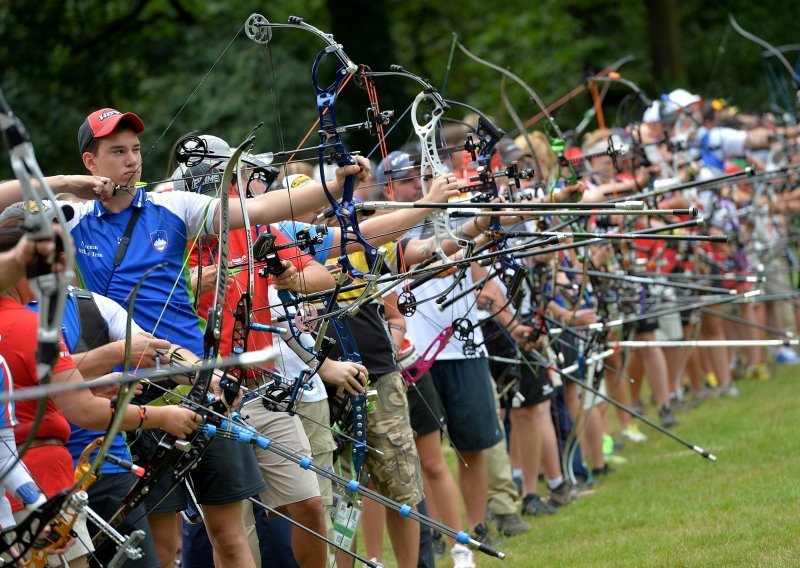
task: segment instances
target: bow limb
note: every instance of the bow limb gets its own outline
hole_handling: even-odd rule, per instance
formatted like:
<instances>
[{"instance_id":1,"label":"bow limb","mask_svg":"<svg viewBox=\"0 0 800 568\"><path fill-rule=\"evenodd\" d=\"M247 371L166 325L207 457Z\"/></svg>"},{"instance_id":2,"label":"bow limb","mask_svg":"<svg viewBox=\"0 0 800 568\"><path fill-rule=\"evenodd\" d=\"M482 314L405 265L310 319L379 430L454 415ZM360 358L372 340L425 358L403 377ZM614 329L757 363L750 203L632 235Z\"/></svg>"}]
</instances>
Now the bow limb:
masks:
<instances>
[{"instance_id":1,"label":"bow limb","mask_svg":"<svg viewBox=\"0 0 800 568\"><path fill-rule=\"evenodd\" d=\"M15 115L0 89L0 124L10 157L12 168L20 184L24 198L34 203L36 208L26 207L24 224L28 238L37 241L61 242L64 252L64 271L60 274L54 271L55 256L49 259L38 258L36 264L28 267L27 276L39 302L37 334L36 367L37 382L44 386L49 385L52 370L59 356L61 336L61 321L66 302L67 287L74 277L74 251L66 219L41 171L28 133L20 119ZM1 542L3 553L14 544L19 544L23 554L30 549L39 533L60 511L69 496L69 492L62 492L32 512L27 523L23 522L16 530L14 539L11 543L4 537ZM30 433L17 452L14 463L0 478L1 482L19 463L32 442L44 417L48 398L42 397L38 402ZM61 237L57 236L50 221L45 214L44 200L49 201L61 231Z\"/></svg>"},{"instance_id":2,"label":"bow limb","mask_svg":"<svg viewBox=\"0 0 800 568\"><path fill-rule=\"evenodd\" d=\"M742 28L738 23L732 14L729 14L729 22L736 32L747 39L761 46L773 54L776 58L784 67L788 73L795 88L798 92L798 97L800 97L800 80L797 74L782 52L777 48L765 40Z\"/></svg>"},{"instance_id":3,"label":"bow limb","mask_svg":"<svg viewBox=\"0 0 800 568\"><path fill-rule=\"evenodd\" d=\"M242 169L239 162L239 156L231 160L228 165L233 162L236 167L236 184L240 206L243 218L243 230L245 234L247 261L247 281L246 290L241 293L236 307L231 314L234 320L232 332L232 352L239 355L247 351L249 335L252 327L252 305L254 289L254 256L252 235L246 199L246 190L241 173ZM237 365L226 369L220 384L223 393L220 401L228 411L237 399L246 379L246 371ZM212 311L216 312L216 305L224 304L224 290L220 296L220 284L227 287L228 268L227 263L227 249L223 258L222 240L220 242L219 262L220 268L217 273L217 293ZM220 189L220 236L224 230L226 242L228 229L227 209L229 205L228 188L223 185ZM219 337L216 337L216 344L211 352L205 356L216 355L219 349ZM250 145L253 139L249 136L244 145ZM219 331L213 332L221 336L221 318Z\"/></svg>"},{"instance_id":4,"label":"bow limb","mask_svg":"<svg viewBox=\"0 0 800 568\"><path fill-rule=\"evenodd\" d=\"M557 137L564 139L564 135L552 116L548 111L542 100L532 87L515 74L508 70L481 58L467 50L463 44L456 42L460 50L471 59L500 73L516 83L529 95L530 99L538 105L544 114Z\"/></svg>"},{"instance_id":5,"label":"bow limb","mask_svg":"<svg viewBox=\"0 0 800 568\"><path fill-rule=\"evenodd\" d=\"M424 90L416 96L411 108L411 118L413 127L420 143L420 166L422 193L427 196L429 179L447 175L451 172L440 160L436 139L437 130L442 117L450 107L431 83L421 77L410 72L397 65L392 65L390 72L371 73L372 76L384 76L395 75L409 78L422 85ZM460 237L453 232L448 209L432 213L435 242L435 253L441 260L446 261L448 256L443 251L442 242L448 237L464 249L469 241ZM426 122L420 122L420 109L423 104L432 107L427 113L429 117Z\"/></svg>"},{"instance_id":6,"label":"bow limb","mask_svg":"<svg viewBox=\"0 0 800 568\"><path fill-rule=\"evenodd\" d=\"M505 90L505 76L501 79L500 90L501 99L516 129L524 138L528 151L534 162L535 166L540 178L542 178L542 169L533 144L528 132L521 120L516 110L513 106Z\"/></svg>"},{"instance_id":7,"label":"bow limb","mask_svg":"<svg viewBox=\"0 0 800 568\"><path fill-rule=\"evenodd\" d=\"M545 112L553 112L580 94L586 89L587 84L585 81L574 88L568 93L546 107L540 112L524 122L524 127L529 128L539 122L545 116ZM635 59L633 55L626 55L594 75L592 80L606 76L616 71L623 65ZM510 135L522 133L520 132L515 132Z\"/></svg>"},{"instance_id":8,"label":"bow limb","mask_svg":"<svg viewBox=\"0 0 800 568\"><path fill-rule=\"evenodd\" d=\"M37 381L44 386L50 382L51 372L59 355L61 335L61 321L66 302L67 287L74 278L74 248L70 237L66 218L61 208L55 206L56 198L41 172L29 135L22 122L14 113L0 89L0 126L10 157L12 168L20 184L24 198L34 203L36 208L26 207L24 223L28 238L37 241L61 242L64 252L64 271L60 274L54 271L55 254L51 259L38 258L36 264L28 267L28 279L38 299L38 313L39 323L37 333L36 368ZM45 414L46 400L40 400L29 436L19 448L18 459L22 458L33 440ZM50 202L62 235L57 236L50 221L45 215L46 208L44 201Z\"/></svg>"}]
</instances>

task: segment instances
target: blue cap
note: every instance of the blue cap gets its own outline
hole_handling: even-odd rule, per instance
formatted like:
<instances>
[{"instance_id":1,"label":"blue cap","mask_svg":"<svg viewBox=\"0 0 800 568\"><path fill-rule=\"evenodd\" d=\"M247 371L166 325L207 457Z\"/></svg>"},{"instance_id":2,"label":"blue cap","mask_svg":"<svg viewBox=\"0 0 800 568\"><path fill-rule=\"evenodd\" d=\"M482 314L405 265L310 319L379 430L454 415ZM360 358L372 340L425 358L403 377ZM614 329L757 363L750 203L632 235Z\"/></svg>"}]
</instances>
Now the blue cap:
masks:
<instances>
[{"instance_id":1,"label":"blue cap","mask_svg":"<svg viewBox=\"0 0 800 568\"><path fill-rule=\"evenodd\" d=\"M375 179L379 184L384 185L388 183L388 176L393 180L398 180L416 174L416 165L408 153L400 151L393 151L387 157L382 160L375 173Z\"/></svg>"}]
</instances>

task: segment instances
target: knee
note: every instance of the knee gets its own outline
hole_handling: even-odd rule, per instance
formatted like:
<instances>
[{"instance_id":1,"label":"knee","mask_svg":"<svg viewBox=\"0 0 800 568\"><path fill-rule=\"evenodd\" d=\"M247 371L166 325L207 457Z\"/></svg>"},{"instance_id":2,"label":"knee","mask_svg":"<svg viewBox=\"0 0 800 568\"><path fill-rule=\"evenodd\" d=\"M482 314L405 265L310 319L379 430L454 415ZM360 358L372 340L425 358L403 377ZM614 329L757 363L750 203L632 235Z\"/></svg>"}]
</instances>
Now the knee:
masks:
<instances>
[{"instance_id":1,"label":"knee","mask_svg":"<svg viewBox=\"0 0 800 568\"><path fill-rule=\"evenodd\" d=\"M448 471L447 466L441 454L439 456L429 457L423 460L421 455L420 464L425 476L431 479L435 480L443 478Z\"/></svg>"},{"instance_id":2,"label":"knee","mask_svg":"<svg viewBox=\"0 0 800 568\"><path fill-rule=\"evenodd\" d=\"M235 558L242 554L244 549L249 551L247 537L243 517L240 512L239 517L232 516L228 516L224 522L222 518L214 519L212 515L206 514L206 527L209 538L216 553L223 558Z\"/></svg>"},{"instance_id":3,"label":"knee","mask_svg":"<svg viewBox=\"0 0 800 568\"><path fill-rule=\"evenodd\" d=\"M541 405L536 406L516 408L511 410L511 418L512 424L529 425L533 423L536 419L538 414L536 409Z\"/></svg>"},{"instance_id":4,"label":"knee","mask_svg":"<svg viewBox=\"0 0 800 568\"><path fill-rule=\"evenodd\" d=\"M313 497L291 504L286 507L289 514L294 520L304 519L308 520L315 519L322 519L323 512L322 499L318 495L317 497Z\"/></svg>"}]
</instances>

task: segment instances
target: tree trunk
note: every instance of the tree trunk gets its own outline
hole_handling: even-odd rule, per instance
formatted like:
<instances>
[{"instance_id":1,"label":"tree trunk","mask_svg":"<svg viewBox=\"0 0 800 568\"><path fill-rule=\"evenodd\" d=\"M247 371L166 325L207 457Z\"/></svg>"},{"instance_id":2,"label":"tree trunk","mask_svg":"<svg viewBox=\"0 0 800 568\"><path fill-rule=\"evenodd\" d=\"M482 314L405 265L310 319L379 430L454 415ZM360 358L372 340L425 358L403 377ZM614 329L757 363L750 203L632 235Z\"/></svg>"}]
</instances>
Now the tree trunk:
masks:
<instances>
[{"instance_id":1,"label":"tree trunk","mask_svg":"<svg viewBox=\"0 0 800 568\"><path fill-rule=\"evenodd\" d=\"M651 54L653 66L653 74L658 89L662 91L686 84L686 75L682 47L682 34L678 4L678 0L646 0Z\"/></svg>"}]
</instances>

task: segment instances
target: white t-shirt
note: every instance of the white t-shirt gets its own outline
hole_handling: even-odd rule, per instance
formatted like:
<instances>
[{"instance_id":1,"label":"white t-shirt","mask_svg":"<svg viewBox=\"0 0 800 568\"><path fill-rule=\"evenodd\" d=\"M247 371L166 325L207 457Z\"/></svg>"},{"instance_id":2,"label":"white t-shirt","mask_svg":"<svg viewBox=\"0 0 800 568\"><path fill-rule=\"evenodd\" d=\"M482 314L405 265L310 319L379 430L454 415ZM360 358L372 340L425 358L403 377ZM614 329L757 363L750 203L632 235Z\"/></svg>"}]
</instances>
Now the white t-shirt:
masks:
<instances>
[{"instance_id":1,"label":"white t-shirt","mask_svg":"<svg viewBox=\"0 0 800 568\"><path fill-rule=\"evenodd\" d=\"M273 334L273 346L280 354L280 358L276 363L276 369L282 374L293 379L299 376L302 371L309 368L304 362L286 343L279 334ZM324 384L319 375L315 374L311 378L299 396L299 402L315 402L327 399L327 395ZM278 323L278 319L285 315L279 306L280 300L275 289L272 285L269 289L269 305L276 306L271 309L273 325L287 325ZM314 337L306 333L300 335L300 341L306 347L314 347Z\"/></svg>"},{"instance_id":2,"label":"white t-shirt","mask_svg":"<svg viewBox=\"0 0 800 568\"><path fill-rule=\"evenodd\" d=\"M430 300L418 305L414 315L406 319L407 335L414 345L419 353L423 353L443 330L448 325L458 318L467 318L474 326L479 320L476 308L475 294L471 292L456 301L453 305L449 306L442 310L436 300ZM443 278L438 278L426 283L413 292L419 301L432 296L438 297L451 285L455 276L451 275ZM463 352L464 343L453 336L437 358L443 360L461 360L469 358ZM452 292L447 297L451 298L462 292L474 282L468 269L465 276ZM483 336L480 327L475 327L473 340L475 344L483 344ZM483 346L478 348L477 357L485 357L485 350Z\"/></svg>"}]
</instances>

